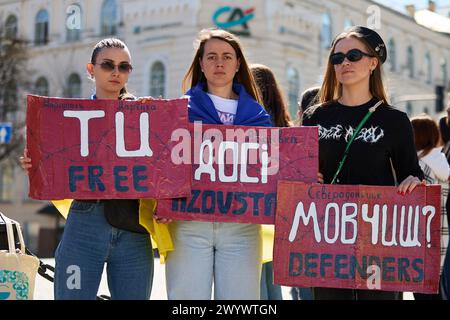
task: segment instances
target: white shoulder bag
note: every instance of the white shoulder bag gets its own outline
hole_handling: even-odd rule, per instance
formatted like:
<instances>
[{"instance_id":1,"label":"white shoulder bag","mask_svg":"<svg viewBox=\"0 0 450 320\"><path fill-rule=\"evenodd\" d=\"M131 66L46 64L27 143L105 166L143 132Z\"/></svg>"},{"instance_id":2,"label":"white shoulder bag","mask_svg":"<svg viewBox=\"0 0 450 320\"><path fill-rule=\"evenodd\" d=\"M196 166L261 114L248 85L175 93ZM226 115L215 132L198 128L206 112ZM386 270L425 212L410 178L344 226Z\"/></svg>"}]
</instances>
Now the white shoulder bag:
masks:
<instances>
[{"instance_id":1,"label":"white shoulder bag","mask_svg":"<svg viewBox=\"0 0 450 320\"><path fill-rule=\"evenodd\" d=\"M25 246L21 229L19 223L6 217L3 213L0 212L0 218L5 222L8 241L8 250L0 250L0 300L33 300L35 280L39 264L39 258L25 254ZM15 241L13 229L13 223L15 225L20 244L20 250L15 248Z\"/></svg>"}]
</instances>

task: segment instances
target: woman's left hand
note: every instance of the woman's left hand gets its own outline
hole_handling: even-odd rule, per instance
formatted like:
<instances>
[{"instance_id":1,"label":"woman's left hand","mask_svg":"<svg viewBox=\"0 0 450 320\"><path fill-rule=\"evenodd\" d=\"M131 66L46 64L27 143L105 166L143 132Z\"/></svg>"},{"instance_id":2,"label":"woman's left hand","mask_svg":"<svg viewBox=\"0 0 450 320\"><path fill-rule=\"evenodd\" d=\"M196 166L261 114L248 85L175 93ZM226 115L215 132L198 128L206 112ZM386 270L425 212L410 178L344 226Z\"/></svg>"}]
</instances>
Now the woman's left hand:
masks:
<instances>
[{"instance_id":1,"label":"woman's left hand","mask_svg":"<svg viewBox=\"0 0 450 320\"><path fill-rule=\"evenodd\" d=\"M150 96L147 96L143 97L139 97L137 100L137 101L142 103L143 104L148 103L155 99L154 97Z\"/></svg>"},{"instance_id":2,"label":"woman's left hand","mask_svg":"<svg viewBox=\"0 0 450 320\"><path fill-rule=\"evenodd\" d=\"M402 181L398 187L398 193L404 195L413 191L416 186L421 185L426 185L426 184L425 180L421 181L416 177L410 175L405 179Z\"/></svg>"}]
</instances>

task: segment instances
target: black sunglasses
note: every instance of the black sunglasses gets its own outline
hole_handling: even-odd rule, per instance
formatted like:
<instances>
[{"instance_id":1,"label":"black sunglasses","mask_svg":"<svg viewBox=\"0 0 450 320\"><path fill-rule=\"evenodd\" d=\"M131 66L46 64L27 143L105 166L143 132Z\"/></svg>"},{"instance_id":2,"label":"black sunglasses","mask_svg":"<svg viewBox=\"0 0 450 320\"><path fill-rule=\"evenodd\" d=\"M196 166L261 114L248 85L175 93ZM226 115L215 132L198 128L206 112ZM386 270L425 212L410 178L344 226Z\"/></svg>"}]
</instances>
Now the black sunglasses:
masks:
<instances>
[{"instance_id":1,"label":"black sunglasses","mask_svg":"<svg viewBox=\"0 0 450 320\"><path fill-rule=\"evenodd\" d=\"M126 62L122 63L121 63L118 65L117 65L119 73L129 73L133 70L132 65ZM113 62L109 61L105 61L99 64L102 69L103 70L109 72L114 71L116 66Z\"/></svg>"},{"instance_id":2,"label":"black sunglasses","mask_svg":"<svg viewBox=\"0 0 450 320\"><path fill-rule=\"evenodd\" d=\"M361 50L355 48L350 50L345 54L341 52L335 53L330 56L330 60L331 64L336 65L340 64L344 62L344 61L346 57L349 61L354 62L361 60L363 56L374 57L374 56L361 51Z\"/></svg>"}]
</instances>

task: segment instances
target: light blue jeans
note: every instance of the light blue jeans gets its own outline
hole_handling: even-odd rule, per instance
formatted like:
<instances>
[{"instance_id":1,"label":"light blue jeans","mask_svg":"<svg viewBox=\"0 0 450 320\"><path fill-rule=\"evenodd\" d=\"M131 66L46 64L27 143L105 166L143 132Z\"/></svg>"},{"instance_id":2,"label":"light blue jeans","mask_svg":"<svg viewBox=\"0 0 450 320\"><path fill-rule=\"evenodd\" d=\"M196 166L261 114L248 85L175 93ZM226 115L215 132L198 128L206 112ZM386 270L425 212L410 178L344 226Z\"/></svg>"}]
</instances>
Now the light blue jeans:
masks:
<instances>
[{"instance_id":1,"label":"light blue jeans","mask_svg":"<svg viewBox=\"0 0 450 320\"><path fill-rule=\"evenodd\" d=\"M235 223L217 223L193 221L175 221L170 224L171 234L175 250L168 253L166 264L166 280L168 300L210 300L214 281L214 298L218 300L260 300L260 288L262 257L262 248L261 229L260 225Z\"/></svg>"},{"instance_id":2,"label":"light blue jeans","mask_svg":"<svg viewBox=\"0 0 450 320\"><path fill-rule=\"evenodd\" d=\"M149 234L140 234L114 228L106 221L103 211L103 203L90 203L74 201L69 212L63 235L55 254L55 274L54 293L55 299L72 299L95 300L98 290L105 263L107 263L107 275L108 285L112 299L150 299L153 276L153 256L150 238Z\"/></svg>"}]
</instances>

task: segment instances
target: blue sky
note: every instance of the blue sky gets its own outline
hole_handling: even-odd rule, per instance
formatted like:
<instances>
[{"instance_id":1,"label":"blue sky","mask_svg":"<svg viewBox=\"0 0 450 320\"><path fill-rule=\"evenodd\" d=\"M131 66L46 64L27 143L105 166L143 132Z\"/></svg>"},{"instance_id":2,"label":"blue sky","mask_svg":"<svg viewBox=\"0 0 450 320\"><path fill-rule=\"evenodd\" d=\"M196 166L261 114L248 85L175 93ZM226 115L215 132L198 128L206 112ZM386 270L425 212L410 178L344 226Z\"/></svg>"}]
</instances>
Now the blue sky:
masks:
<instances>
[{"instance_id":1,"label":"blue sky","mask_svg":"<svg viewBox=\"0 0 450 320\"><path fill-rule=\"evenodd\" d=\"M415 5L417 9L425 9L428 5L428 0L373 0L382 4L405 13L405 6L409 4L413 4ZM438 8L447 7L447 13L450 8L450 0L435 0L435 2Z\"/></svg>"}]
</instances>

